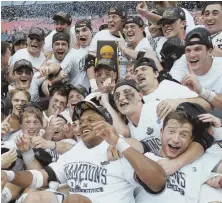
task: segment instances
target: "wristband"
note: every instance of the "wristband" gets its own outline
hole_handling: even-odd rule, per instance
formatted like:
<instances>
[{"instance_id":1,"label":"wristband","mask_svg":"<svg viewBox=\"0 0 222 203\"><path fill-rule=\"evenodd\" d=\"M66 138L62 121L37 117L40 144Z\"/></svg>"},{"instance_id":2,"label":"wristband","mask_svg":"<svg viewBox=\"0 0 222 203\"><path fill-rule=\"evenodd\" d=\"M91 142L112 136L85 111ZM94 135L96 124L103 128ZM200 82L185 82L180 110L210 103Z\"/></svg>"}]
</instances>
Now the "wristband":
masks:
<instances>
[{"instance_id":1,"label":"wristband","mask_svg":"<svg viewBox=\"0 0 222 203\"><path fill-rule=\"evenodd\" d=\"M97 79L93 78L89 80L92 91L92 92L96 92L98 89L97 82L96 84L96 80Z\"/></svg>"},{"instance_id":2,"label":"wristband","mask_svg":"<svg viewBox=\"0 0 222 203\"><path fill-rule=\"evenodd\" d=\"M43 186L43 176L41 172L37 170L28 170L31 174L32 172L32 182L30 186L28 188L32 189L36 189L39 188Z\"/></svg>"},{"instance_id":3,"label":"wristband","mask_svg":"<svg viewBox=\"0 0 222 203\"><path fill-rule=\"evenodd\" d=\"M122 153L131 146L124 140L125 139L119 138L115 147L121 152L119 153Z\"/></svg>"},{"instance_id":4,"label":"wristband","mask_svg":"<svg viewBox=\"0 0 222 203\"><path fill-rule=\"evenodd\" d=\"M216 95L217 94L213 91L211 91L207 89L202 87L201 90L200 94L198 95L209 102L212 102Z\"/></svg>"},{"instance_id":5,"label":"wristband","mask_svg":"<svg viewBox=\"0 0 222 203\"><path fill-rule=\"evenodd\" d=\"M12 182L14 180L15 176L15 175L14 171L10 171L4 170L6 172L7 176L7 182Z\"/></svg>"},{"instance_id":6,"label":"wristband","mask_svg":"<svg viewBox=\"0 0 222 203\"><path fill-rule=\"evenodd\" d=\"M90 54L89 53L85 60L85 70L86 70L91 67L95 67L95 61L96 57Z\"/></svg>"},{"instance_id":7,"label":"wristband","mask_svg":"<svg viewBox=\"0 0 222 203\"><path fill-rule=\"evenodd\" d=\"M22 153L23 160L25 164L29 164L30 163L35 159L35 155L33 150L31 148L29 151Z\"/></svg>"}]
</instances>

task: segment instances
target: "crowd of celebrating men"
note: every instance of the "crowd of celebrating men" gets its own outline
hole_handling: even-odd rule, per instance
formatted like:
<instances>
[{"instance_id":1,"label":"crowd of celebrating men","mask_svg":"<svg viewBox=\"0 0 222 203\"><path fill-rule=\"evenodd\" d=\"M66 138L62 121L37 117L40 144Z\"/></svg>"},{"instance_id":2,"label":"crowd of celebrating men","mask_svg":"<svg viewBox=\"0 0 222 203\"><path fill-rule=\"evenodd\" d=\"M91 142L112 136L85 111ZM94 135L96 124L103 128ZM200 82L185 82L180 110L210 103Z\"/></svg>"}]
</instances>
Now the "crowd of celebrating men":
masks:
<instances>
[{"instance_id":1,"label":"crowd of celebrating men","mask_svg":"<svg viewBox=\"0 0 222 203\"><path fill-rule=\"evenodd\" d=\"M12 38L12 46L6 42L1 41L2 84L1 93L1 137L2 141L1 150L1 202L34 203L103 203L107 202L118 203L177 203L197 203L222 202L222 34L222 2L206 2L202 12L204 25L195 26L193 18L187 10L170 1L159 2L155 1L153 9L148 9L147 4L138 2L136 9L138 16L129 16L124 8L118 7L107 8L108 22L94 35L90 19L77 20L73 28L71 14L61 11L52 16L56 28L47 37L41 27L32 27L27 35L22 32L16 32ZM109 58L98 58L98 41L114 41L117 46L117 63ZM146 19L145 23L140 16Z\"/></svg>"}]
</instances>

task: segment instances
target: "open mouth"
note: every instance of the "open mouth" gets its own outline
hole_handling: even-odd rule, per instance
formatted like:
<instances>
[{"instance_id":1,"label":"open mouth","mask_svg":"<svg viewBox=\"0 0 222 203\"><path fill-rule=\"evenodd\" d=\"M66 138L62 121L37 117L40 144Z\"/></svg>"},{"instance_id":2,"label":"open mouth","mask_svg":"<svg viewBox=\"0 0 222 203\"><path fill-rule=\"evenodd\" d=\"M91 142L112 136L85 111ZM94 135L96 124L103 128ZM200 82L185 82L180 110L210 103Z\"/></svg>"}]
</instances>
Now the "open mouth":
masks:
<instances>
[{"instance_id":1,"label":"open mouth","mask_svg":"<svg viewBox=\"0 0 222 203\"><path fill-rule=\"evenodd\" d=\"M168 146L169 148L172 153L176 153L180 148L181 147L177 147L170 144L168 144Z\"/></svg>"},{"instance_id":2,"label":"open mouth","mask_svg":"<svg viewBox=\"0 0 222 203\"><path fill-rule=\"evenodd\" d=\"M172 29L167 29L166 28L165 33L168 34L173 31L172 30Z\"/></svg>"},{"instance_id":3,"label":"open mouth","mask_svg":"<svg viewBox=\"0 0 222 203\"><path fill-rule=\"evenodd\" d=\"M29 80L27 79L22 79L20 81L23 83L25 83Z\"/></svg>"},{"instance_id":4,"label":"open mouth","mask_svg":"<svg viewBox=\"0 0 222 203\"><path fill-rule=\"evenodd\" d=\"M28 130L28 133L33 134L37 133L36 132L35 130Z\"/></svg>"},{"instance_id":5,"label":"open mouth","mask_svg":"<svg viewBox=\"0 0 222 203\"><path fill-rule=\"evenodd\" d=\"M86 42L86 38L81 37L80 40L80 41L85 42Z\"/></svg>"},{"instance_id":6,"label":"open mouth","mask_svg":"<svg viewBox=\"0 0 222 203\"><path fill-rule=\"evenodd\" d=\"M37 50L38 46L39 45L31 45L32 48L36 48Z\"/></svg>"},{"instance_id":7,"label":"open mouth","mask_svg":"<svg viewBox=\"0 0 222 203\"><path fill-rule=\"evenodd\" d=\"M120 107L123 108L125 108L130 104L126 102L122 102L124 103L120 103Z\"/></svg>"},{"instance_id":8,"label":"open mouth","mask_svg":"<svg viewBox=\"0 0 222 203\"><path fill-rule=\"evenodd\" d=\"M144 77L138 77L137 81L138 79L138 83L141 83L146 80Z\"/></svg>"},{"instance_id":9,"label":"open mouth","mask_svg":"<svg viewBox=\"0 0 222 203\"><path fill-rule=\"evenodd\" d=\"M190 61L191 64L195 64L200 61L198 60L194 60Z\"/></svg>"},{"instance_id":10,"label":"open mouth","mask_svg":"<svg viewBox=\"0 0 222 203\"><path fill-rule=\"evenodd\" d=\"M82 136L86 136L92 131L90 129L86 128L82 130Z\"/></svg>"}]
</instances>

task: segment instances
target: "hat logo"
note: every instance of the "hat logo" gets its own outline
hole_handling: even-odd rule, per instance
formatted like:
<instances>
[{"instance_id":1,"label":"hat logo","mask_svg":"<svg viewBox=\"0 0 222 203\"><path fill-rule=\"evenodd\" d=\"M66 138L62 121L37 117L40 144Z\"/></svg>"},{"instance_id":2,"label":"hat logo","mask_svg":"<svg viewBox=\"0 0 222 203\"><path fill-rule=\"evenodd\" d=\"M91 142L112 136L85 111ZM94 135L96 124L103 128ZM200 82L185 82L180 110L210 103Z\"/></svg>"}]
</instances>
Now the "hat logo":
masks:
<instances>
[{"instance_id":1,"label":"hat logo","mask_svg":"<svg viewBox=\"0 0 222 203\"><path fill-rule=\"evenodd\" d=\"M176 59L177 59L176 53L175 53L171 55L171 58Z\"/></svg>"},{"instance_id":2,"label":"hat logo","mask_svg":"<svg viewBox=\"0 0 222 203\"><path fill-rule=\"evenodd\" d=\"M184 14L181 10L180 15L180 16L184 16Z\"/></svg>"},{"instance_id":3,"label":"hat logo","mask_svg":"<svg viewBox=\"0 0 222 203\"><path fill-rule=\"evenodd\" d=\"M112 12L116 12L116 9L114 8L110 8L110 10L108 11Z\"/></svg>"},{"instance_id":4,"label":"hat logo","mask_svg":"<svg viewBox=\"0 0 222 203\"><path fill-rule=\"evenodd\" d=\"M164 17L167 16L173 16L174 12L174 10L166 10L163 15Z\"/></svg>"}]
</instances>

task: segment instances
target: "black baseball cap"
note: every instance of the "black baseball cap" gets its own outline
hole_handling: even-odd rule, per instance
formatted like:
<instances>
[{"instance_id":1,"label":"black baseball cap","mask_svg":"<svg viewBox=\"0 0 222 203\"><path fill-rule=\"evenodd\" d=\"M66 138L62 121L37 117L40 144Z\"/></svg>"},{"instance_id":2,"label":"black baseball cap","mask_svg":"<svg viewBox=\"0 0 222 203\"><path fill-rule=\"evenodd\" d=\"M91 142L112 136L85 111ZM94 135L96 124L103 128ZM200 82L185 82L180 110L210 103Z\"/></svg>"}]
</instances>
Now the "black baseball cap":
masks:
<instances>
[{"instance_id":1,"label":"black baseball cap","mask_svg":"<svg viewBox=\"0 0 222 203\"><path fill-rule=\"evenodd\" d=\"M144 27L144 21L142 20L143 19L138 16L128 16L125 22L125 25L131 23L135 23L136 24L140 27Z\"/></svg>"},{"instance_id":2,"label":"black baseball cap","mask_svg":"<svg viewBox=\"0 0 222 203\"><path fill-rule=\"evenodd\" d=\"M76 90L78 92L85 98L88 94L88 92L85 87L79 84L74 86L75 85L69 84L66 85L69 90L69 92L72 90Z\"/></svg>"},{"instance_id":3,"label":"black baseball cap","mask_svg":"<svg viewBox=\"0 0 222 203\"><path fill-rule=\"evenodd\" d=\"M114 92L115 92L117 88L121 86L126 85L130 86L137 90L139 93L140 91L140 89L138 85L135 80L131 79L122 79L118 81L115 87Z\"/></svg>"},{"instance_id":4,"label":"black baseball cap","mask_svg":"<svg viewBox=\"0 0 222 203\"><path fill-rule=\"evenodd\" d=\"M69 45L70 43L70 37L67 33L63 32L58 32L54 34L52 39L52 43L53 43L60 40L62 41L66 41Z\"/></svg>"},{"instance_id":5,"label":"black baseball cap","mask_svg":"<svg viewBox=\"0 0 222 203\"><path fill-rule=\"evenodd\" d=\"M116 71L116 69L114 61L110 59L99 59L95 68L95 71L99 69L100 68L106 68L110 69L114 71Z\"/></svg>"},{"instance_id":6,"label":"black baseball cap","mask_svg":"<svg viewBox=\"0 0 222 203\"><path fill-rule=\"evenodd\" d=\"M184 40L177 37L174 37L170 38L164 43L160 52L160 56L161 55L163 60L166 61L169 59L173 61L173 62L181 57L185 52L185 42Z\"/></svg>"},{"instance_id":7,"label":"black baseball cap","mask_svg":"<svg viewBox=\"0 0 222 203\"><path fill-rule=\"evenodd\" d=\"M75 30L77 28L86 26L87 27L91 30L92 30L91 21L87 19L81 19L83 20L78 20L75 24Z\"/></svg>"},{"instance_id":8,"label":"black baseball cap","mask_svg":"<svg viewBox=\"0 0 222 203\"><path fill-rule=\"evenodd\" d=\"M153 59L145 57L143 57L139 58L139 59L135 61L134 66L134 72L136 68L140 66L147 66L151 67L156 71L158 71L158 69L157 69L155 61Z\"/></svg>"},{"instance_id":9,"label":"black baseball cap","mask_svg":"<svg viewBox=\"0 0 222 203\"><path fill-rule=\"evenodd\" d=\"M99 27L99 31L106 29L108 29L108 24L103 24Z\"/></svg>"},{"instance_id":10,"label":"black baseball cap","mask_svg":"<svg viewBox=\"0 0 222 203\"><path fill-rule=\"evenodd\" d=\"M199 28L196 28L192 30L188 33L187 33L185 41L185 46L188 46L198 44L205 45L209 48L213 48L212 39L211 41L211 36L210 32L206 29L201 27L197 27ZM199 38L199 40L195 41L191 41L192 38Z\"/></svg>"},{"instance_id":11,"label":"black baseball cap","mask_svg":"<svg viewBox=\"0 0 222 203\"><path fill-rule=\"evenodd\" d=\"M111 7L108 11L108 15L114 14L119 15L122 19L126 20L127 16L127 14L126 10L120 7Z\"/></svg>"},{"instance_id":12,"label":"black baseball cap","mask_svg":"<svg viewBox=\"0 0 222 203\"><path fill-rule=\"evenodd\" d=\"M161 18L157 23L157 25L159 25L163 23L163 22L167 20L174 21L178 19L185 20L186 20L185 12L184 12L182 8L175 6L170 6L172 7L168 7L167 10L165 10L162 16L162 20Z\"/></svg>"},{"instance_id":13,"label":"black baseball cap","mask_svg":"<svg viewBox=\"0 0 222 203\"><path fill-rule=\"evenodd\" d=\"M12 45L15 45L17 42L22 41L26 41L27 39L27 37L25 33L23 32L19 32L15 33L12 37Z\"/></svg>"},{"instance_id":14,"label":"black baseball cap","mask_svg":"<svg viewBox=\"0 0 222 203\"><path fill-rule=\"evenodd\" d=\"M61 11L59 12L53 16L53 20L57 21L58 20L64 21L69 25L71 25L72 21L71 15L68 13Z\"/></svg>"},{"instance_id":15,"label":"black baseball cap","mask_svg":"<svg viewBox=\"0 0 222 203\"><path fill-rule=\"evenodd\" d=\"M73 114L75 114L78 118L79 119L80 119L83 113L88 110L92 110L96 112L105 118L105 119L108 123L112 125L113 123L113 122L112 118L110 114L106 109L101 106L95 106L97 105L92 102L88 101L82 101L80 102L75 105Z\"/></svg>"},{"instance_id":16,"label":"black baseball cap","mask_svg":"<svg viewBox=\"0 0 222 203\"><path fill-rule=\"evenodd\" d=\"M33 70L31 62L26 60L27 59L21 59L17 61L16 61L14 65L13 72L21 68L26 68L32 71L33 73Z\"/></svg>"},{"instance_id":17,"label":"black baseball cap","mask_svg":"<svg viewBox=\"0 0 222 203\"><path fill-rule=\"evenodd\" d=\"M44 41L45 37L45 35L44 30L38 27L32 27L29 31L28 37L29 37L33 35L38 36L40 40Z\"/></svg>"}]
</instances>

